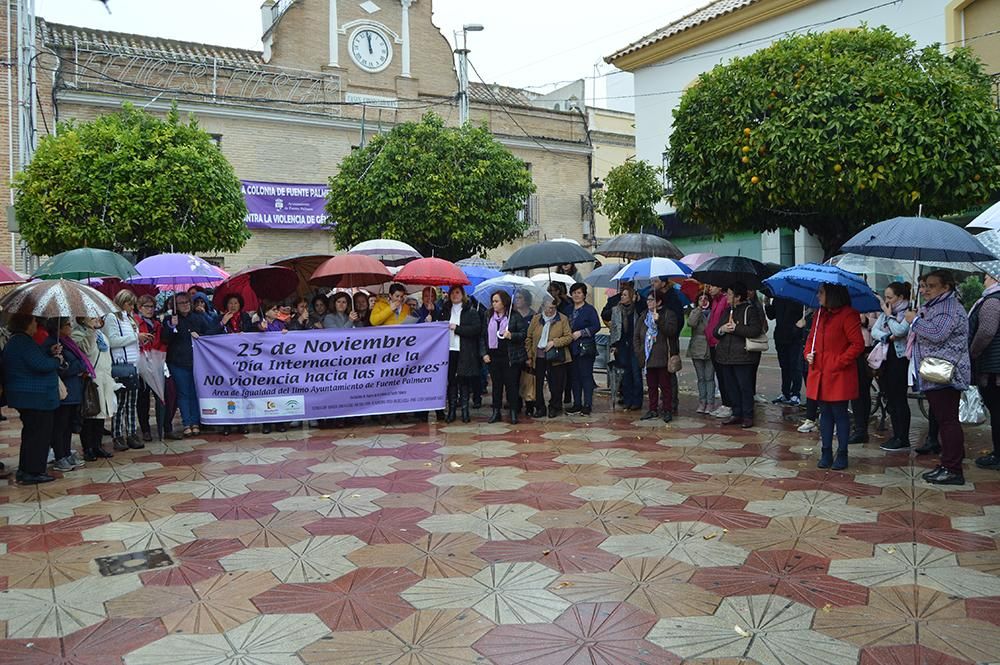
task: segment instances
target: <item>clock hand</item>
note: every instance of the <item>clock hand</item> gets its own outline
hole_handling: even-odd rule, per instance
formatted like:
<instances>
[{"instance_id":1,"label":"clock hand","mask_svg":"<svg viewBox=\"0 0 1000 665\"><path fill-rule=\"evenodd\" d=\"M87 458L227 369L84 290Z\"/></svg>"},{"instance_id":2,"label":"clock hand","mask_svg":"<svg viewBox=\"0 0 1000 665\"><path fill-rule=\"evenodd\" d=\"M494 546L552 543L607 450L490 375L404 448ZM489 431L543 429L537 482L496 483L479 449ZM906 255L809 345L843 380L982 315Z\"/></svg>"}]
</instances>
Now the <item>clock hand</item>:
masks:
<instances>
[{"instance_id":1,"label":"clock hand","mask_svg":"<svg viewBox=\"0 0 1000 665\"><path fill-rule=\"evenodd\" d=\"M366 33L367 41L370 55L374 54L373 53L372 41L371 37L371 33Z\"/></svg>"}]
</instances>

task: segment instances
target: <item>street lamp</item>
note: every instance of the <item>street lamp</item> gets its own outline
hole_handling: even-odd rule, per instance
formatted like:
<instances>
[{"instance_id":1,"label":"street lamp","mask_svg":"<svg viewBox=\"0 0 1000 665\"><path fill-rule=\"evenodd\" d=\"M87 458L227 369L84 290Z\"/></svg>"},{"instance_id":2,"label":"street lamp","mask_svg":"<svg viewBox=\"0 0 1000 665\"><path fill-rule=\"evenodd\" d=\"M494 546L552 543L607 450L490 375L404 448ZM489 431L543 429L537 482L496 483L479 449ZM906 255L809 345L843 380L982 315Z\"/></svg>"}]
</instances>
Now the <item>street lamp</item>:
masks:
<instances>
[{"instance_id":1,"label":"street lamp","mask_svg":"<svg viewBox=\"0 0 1000 665\"><path fill-rule=\"evenodd\" d=\"M459 58L459 119L460 125L464 125L469 119L469 98L468 89L469 85L468 72L468 58L469 50L467 47L467 36L468 32L479 32L484 30L484 26L480 24L465 24L462 28L462 48L454 50Z\"/></svg>"}]
</instances>

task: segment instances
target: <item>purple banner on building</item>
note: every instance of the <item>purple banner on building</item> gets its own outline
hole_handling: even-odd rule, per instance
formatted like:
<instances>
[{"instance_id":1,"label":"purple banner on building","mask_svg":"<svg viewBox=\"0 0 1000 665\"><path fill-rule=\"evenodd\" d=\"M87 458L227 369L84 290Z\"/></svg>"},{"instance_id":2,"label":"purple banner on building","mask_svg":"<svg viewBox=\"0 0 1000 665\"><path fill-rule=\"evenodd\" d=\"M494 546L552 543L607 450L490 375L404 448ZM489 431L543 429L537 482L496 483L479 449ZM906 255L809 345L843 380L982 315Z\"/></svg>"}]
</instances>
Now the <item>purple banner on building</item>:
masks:
<instances>
[{"instance_id":1,"label":"purple banner on building","mask_svg":"<svg viewBox=\"0 0 1000 665\"><path fill-rule=\"evenodd\" d=\"M232 424L337 418L353 416L431 411L443 408L446 400L449 351L449 326L443 323L363 328L203 336L193 341L194 371L202 423L211 424Z\"/></svg>"},{"instance_id":2,"label":"purple banner on building","mask_svg":"<svg viewBox=\"0 0 1000 665\"><path fill-rule=\"evenodd\" d=\"M245 223L250 228L291 229L317 229L322 227L327 218L325 207L328 186L323 184L295 184L248 181L244 180L241 185L248 212Z\"/></svg>"}]
</instances>

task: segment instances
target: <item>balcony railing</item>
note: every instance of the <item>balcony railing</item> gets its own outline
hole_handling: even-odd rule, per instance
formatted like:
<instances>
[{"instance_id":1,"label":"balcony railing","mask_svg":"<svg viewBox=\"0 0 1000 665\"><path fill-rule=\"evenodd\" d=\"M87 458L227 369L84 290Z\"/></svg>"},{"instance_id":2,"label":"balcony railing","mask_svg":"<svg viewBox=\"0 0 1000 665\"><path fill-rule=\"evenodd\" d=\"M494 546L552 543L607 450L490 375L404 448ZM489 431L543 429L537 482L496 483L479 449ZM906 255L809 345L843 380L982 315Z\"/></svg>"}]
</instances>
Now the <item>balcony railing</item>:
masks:
<instances>
[{"instance_id":1,"label":"balcony railing","mask_svg":"<svg viewBox=\"0 0 1000 665\"><path fill-rule=\"evenodd\" d=\"M528 222L528 227L524 234L525 236L539 233L539 205L537 195L530 195L517 215L518 222Z\"/></svg>"}]
</instances>

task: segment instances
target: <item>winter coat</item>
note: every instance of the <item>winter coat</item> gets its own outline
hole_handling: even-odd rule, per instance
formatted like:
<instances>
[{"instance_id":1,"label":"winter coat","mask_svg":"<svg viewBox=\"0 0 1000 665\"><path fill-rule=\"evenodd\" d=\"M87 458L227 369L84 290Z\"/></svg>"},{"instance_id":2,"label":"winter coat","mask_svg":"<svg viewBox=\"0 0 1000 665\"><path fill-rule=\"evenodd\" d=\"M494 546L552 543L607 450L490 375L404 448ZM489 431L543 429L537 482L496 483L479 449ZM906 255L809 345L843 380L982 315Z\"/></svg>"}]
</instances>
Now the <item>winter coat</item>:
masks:
<instances>
[{"instance_id":1,"label":"winter coat","mask_svg":"<svg viewBox=\"0 0 1000 665\"><path fill-rule=\"evenodd\" d=\"M687 355L688 358L700 360L705 360L710 359L710 354L706 332L708 321L708 317L700 307L696 306L690 312L687 319L687 322L691 329L691 335ZM709 316L712 310L708 310Z\"/></svg>"},{"instance_id":2,"label":"winter coat","mask_svg":"<svg viewBox=\"0 0 1000 665\"><path fill-rule=\"evenodd\" d=\"M515 310L512 310L509 320L508 327L511 337L509 341L508 354L509 363L513 365L523 364L527 361L526 343L530 317L526 318Z\"/></svg>"},{"instance_id":3,"label":"winter coat","mask_svg":"<svg viewBox=\"0 0 1000 665\"><path fill-rule=\"evenodd\" d=\"M213 324L206 316L196 312L192 312L185 316L179 316L176 328L172 327L168 318L164 323L161 332L161 338L167 346L167 364L189 368L193 368L193 350L191 332L196 333L200 336L213 334L217 329L217 325ZM260 331L256 327L254 331Z\"/></svg>"},{"instance_id":4,"label":"winter coat","mask_svg":"<svg viewBox=\"0 0 1000 665\"><path fill-rule=\"evenodd\" d=\"M556 320L552 322L549 333L548 341L554 343L554 348L563 350L560 359L552 361L551 365L563 365L571 361L568 350L572 340L572 331L567 317L560 313ZM534 367L537 359L538 346L544 326L543 316L540 312L532 319L528 328L525 347L527 355L528 367Z\"/></svg>"},{"instance_id":5,"label":"winter coat","mask_svg":"<svg viewBox=\"0 0 1000 665\"><path fill-rule=\"evenodd\" d=\"M614 348L621 342L631 344L635 329L637 309L633 303L629 313L632 319L631 333L626 340L625 334L627 317L624 307L619 304L609 312L610 320L608 346Z\"/></svg>"},{"instance_id":6,"label":"winter coat","mask_svg":"<svg viewBox=\"0 0 1000 665\"><path fill-rule=\"evenodd\" d=\"M53 411L59 407L58 376L59 360L51 356L30 337L23 333L15 333L5 346L3 355L5 376L4 380L7 403L11 408L46 411Z\"/></svg>"},{"instance_id":7,"label":"winter coat","mask_svg":"<svg viewBox=\"0 0 1000 665\"><path fill-rule=\"evenodd\" d=\"M457 372L458 376L468 378L480 376L481 367L480 338L482 327L482 320L480 314L473 308L470 302L463 306L459 323L455 330L455 334L459 337L459 355ZM449 299L439 311L439 321L450 323L452 304Z\"/></svg>"},{"instance_id":8,"label":"winter coat","mask_svg":"<svg viewBox=\"0 0 1000 665\"><path fill-rule=\"evenodd\" d=\"M894 316L886 316L883 312L878 318L875 325L872 327L870 332L874 342L885 343L892 341L897 358L904 358L907 344L907 338L909 333L910 325L904 318L901 321Z\"/></svg>"},{"instance_id":9,"label":"winter coat","mask_svg":"<svg viewBox=\"0 0 1000 665\"><path fill-rule=\"evenodd\" d=\"M388 301L380 297L376 302L371 312L369 319L371 326L394 325L402 324L411 314L410 307L404 303L401 308L398 314L394 311Z\"/></svg>"},{"instance_id":10,"label":"winter coat","mask_svg":"<svg viewBox=\"0 0 1000 665\"><path fill-rule=\"evenodd\" d=\"M723 316L728 308L727 300L725 294L721 292L712 298L711 311L706 330L706 336L709 347L714 349L719 344L719 339L715 334L719 324L723 322Z\"/></svg>"},{"instance_id":11,"label":"winter coat","mask_svg":"<svg viewBox=\"0 0 1000 665\"><path fill-rule=\"evenodd\" d=\"M803 305L790 300L776 297L772 299L771 304L765 306L766 317L776 322L773 338L776 345L796 345L802 343L802 330L795 325L803 316Z\"/></svg>"},{"instance_id":12,"label":"winter coat","mask_svg":"<svg viewBox=\"0 0 1000 665\"><path fill-rule=\"evenodd\" d=\"M570 348L571 354L575 357L580 355L582 343L581 340L588 337L594 338L601 329L601 323L596 309L588 303L584 303L580 308L574 308L569 316L572 332L581 331L581 337L573 341Z\"/></svg>"},{"instance_id":13,"label":"winter coat","mask_svg":"<svg viewBox=\"0 0 1000 665\"><path fill-rule=\"evenodd\" d=\"M857 399L859 395L859 379L856 359L866 350L858 312L849 305L832 310L822 308L813 316L813 322L804 347L804 358L814 352L814 361L809 367L807 382L807 395L810 399L827 402L836 402Z\"/></svg>"},{"instance_id":14,"label":"winter coat","mask_svg":"<svg viewBox=\"0 0 1000 665\"><path fill-rule=\"evenodd\" d=\"M653 369L666 367L670 355L675 355L679 352L673 341L680 327L675 313L666 306L658 310L658 321L656 322L658 333L647 360L645 356L645 339L648 329L646 322L646 314L648 310L641 312L636 323L634 338L634 349L640 368Z\"/></svg>"},{"instance_id":15,"label":"winter coat","mask_svg":"<svg viewBox=\"0 0 1000 665\"><path fill-rule=\"evenodd\" d=\"M111 372L112 365L110 351L101 351L97 341L97 330L75 323L71 333L71 337L86 355L94 368L95 376L93 381L97 385L101 412L90 418L97 419L107 419L117 412L118 401L115 393L119 384L113 378Z\"/></svg>"},{"instance_id":16,"label":"winter coat","mask_svg":"<svg viewBox=\"0 0 1000 665\"><path fill-rule=\"evenodd\" d=\"M78 405L82 402L83 384L82 376L86 371L83 361L68 348L62 347L63 364L59 366L58 374L66 389L67 396L61 401L61 405ZM42 346L43 351L48 355L52 355L50 349L59 342L58 338L50 336Z\"/></svg>"},{"instance_id":17,"label":"winter coat","mask_svg":"<svg viewBox=\"0 0 1000 665\"><path fill-rule=\"evenodd\" d=\"M130 317L124 314L111 313L105 316L102 330L108 339L111 349L111 354L114 364L137 364L139 352L138 327Z\"/></svg>"},{"instance_id":18,"label":"winter coat","mask_svg":"<svg viewBox=\"0 0 1000 665\"><path fill-rule=\"evenodd\" d=\"M161 340L162 323L157 319L150 319L148 320L143 317L139 316L136 320L139 332L153 335L153 340L144 344L140 345L140 353L144 353L153 350L166 352L166 346Z\"/></svg>"},{"instance_id":19,"label":"winter coat","mask_svg":"<svg viewBox=\"0 0 1000 665\"><path fill-rule=\"evenodd\" d=\"M755 365L759 363L761 352L748 352L745 347L746 339L756 337L762 334L764 330L763 321L760 308L748 300L738 304L734 307L727 307L723 311L718 324L714 331L714 335L719 341L715 348L716 354L716 362L725 365ZM729 323L731 313L733 321L736 325L736 329L731 333L722 332L722 326Z\"/></svg>"},{"instance_id":20,"label":"winter coat","mask_svg":"<svg viewBox=\"0 0 1000 665\"><path fill-rule=\"evenodd\" d=\"M946 388L952 388L963 392L969 386L971 379L971 360L969 351L968 318L954 291L950 291L929 301L920 309L918 317L911 323L911 332L915 336L912 355L913 366L918 370L916 374L917 389L921 392ZM925 381L919 376L919 368L923 358L941 358L954 364L955 370L952 383L947 385L938 384Z\"/></svg>"}]
</instances>

